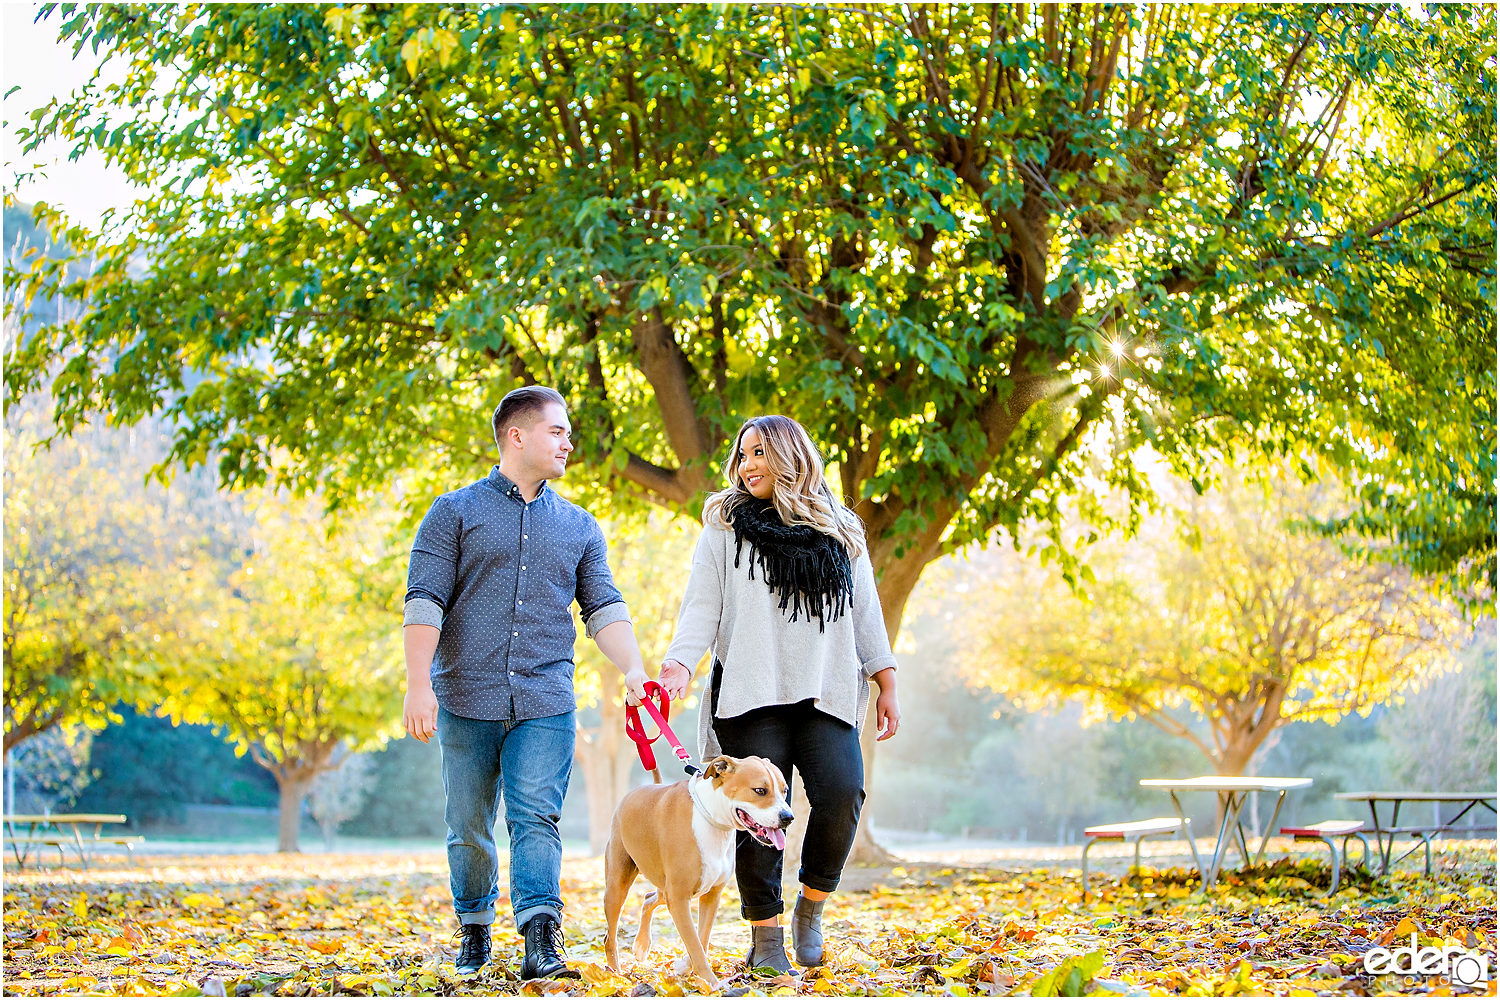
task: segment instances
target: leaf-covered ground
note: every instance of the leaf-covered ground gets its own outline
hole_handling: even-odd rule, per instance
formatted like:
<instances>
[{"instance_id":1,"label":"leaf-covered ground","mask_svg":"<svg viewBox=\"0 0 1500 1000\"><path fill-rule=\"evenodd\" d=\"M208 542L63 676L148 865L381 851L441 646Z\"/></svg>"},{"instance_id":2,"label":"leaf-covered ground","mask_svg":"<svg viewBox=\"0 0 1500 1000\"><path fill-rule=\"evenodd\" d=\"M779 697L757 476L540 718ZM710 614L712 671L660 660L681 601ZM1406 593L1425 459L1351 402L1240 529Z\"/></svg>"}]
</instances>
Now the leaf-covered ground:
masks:
<instances>
[{"instance_id":1,"label":"leaf-covered ground","mask_svg":"<svg viewBox=\"0 0 1500 1000\"><path fill-rule=\"evenodd\" d=\"M753 979L740 970L748 935L731 891L717 921L711 958L731 995L992 995L1036 993L1191 995L1447 994L1440 979L1369 978L1362 971L1361 952L1398 939L1482 949L1493 959L1496 935L1495 842L1446 844L1430 880L1407 864L1389 879L1354 878L1333 900L1320 899L1329 871L1313 854L1300 854L1251 872L1233 872L1206 898L1185 869L1151 869L1127 883L1118 875L1090 876L1099 897L1080 903L1077 867L1012 868L923 865L852 871L826 912L830 965L797 978ZM258 856L143 860L142 866L7 873L4 895L4 987L9 995L197 995L223 984L229 996L582 994L679 996L701 991L699 982L671 971L680 949L669 918L659 910L651 961L612 975L602 965L601 861L566 861L567 949L584 981L518 983L520 942L513 930L497 923L495 965L478 977L456 978L446 866L442 856ZM631 906L622 921L626 960L637 914Z\"/></svg>"}]
</instances>

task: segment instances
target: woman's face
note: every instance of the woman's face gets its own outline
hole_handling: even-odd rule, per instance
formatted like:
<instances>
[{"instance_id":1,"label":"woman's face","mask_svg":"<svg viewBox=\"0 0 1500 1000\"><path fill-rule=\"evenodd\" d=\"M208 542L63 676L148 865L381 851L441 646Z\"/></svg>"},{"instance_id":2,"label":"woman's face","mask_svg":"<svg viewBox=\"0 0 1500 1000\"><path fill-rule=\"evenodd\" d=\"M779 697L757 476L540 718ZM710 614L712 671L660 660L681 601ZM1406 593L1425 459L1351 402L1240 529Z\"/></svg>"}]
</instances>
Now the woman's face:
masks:
<instances>
[{"instance_id":1,"label":"woman's face","mask_svg":"<svg viewBox=\"0 0 1500 1000\"><path fill-rule=\"evenodd\" d=\"M742 485L755 497L762 500L771 498L773 490L773 482L769 467L764 454L763 442L757 428L753 426L745 430L740 439L740 445L738 474Z\"/></svg>"}]
</instances>

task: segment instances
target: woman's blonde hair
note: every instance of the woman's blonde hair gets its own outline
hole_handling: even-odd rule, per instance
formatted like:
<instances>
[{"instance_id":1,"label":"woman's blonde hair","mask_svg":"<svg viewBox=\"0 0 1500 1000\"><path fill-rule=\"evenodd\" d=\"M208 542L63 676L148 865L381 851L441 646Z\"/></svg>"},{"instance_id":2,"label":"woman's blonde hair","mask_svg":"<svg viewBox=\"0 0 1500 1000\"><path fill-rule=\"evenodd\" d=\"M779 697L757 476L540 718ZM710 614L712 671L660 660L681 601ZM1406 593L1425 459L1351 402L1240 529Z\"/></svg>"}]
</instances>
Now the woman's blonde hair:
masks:
<instances>
[{"instance_id":1,"label":"woman's blonde hair","mask_svg":"<svg viewBox=\"0 0 1500 1000\"><path fill-rule=\"evenodd\" d=\"M742 483L739 473L741 462L741 441L747 430L754 427L759 433L772 480L772 503L784 524L809 526L840 540L853 558L865 552L864 526L857 516L835 498L825 479L823 461L806 430L793 419L779 415L767 415L749 419L736 434L724 466L728 488L713 494L706 500L703 514L704 524L731 530L735 509L755 498Z\"/></svg>"}]
</instances>

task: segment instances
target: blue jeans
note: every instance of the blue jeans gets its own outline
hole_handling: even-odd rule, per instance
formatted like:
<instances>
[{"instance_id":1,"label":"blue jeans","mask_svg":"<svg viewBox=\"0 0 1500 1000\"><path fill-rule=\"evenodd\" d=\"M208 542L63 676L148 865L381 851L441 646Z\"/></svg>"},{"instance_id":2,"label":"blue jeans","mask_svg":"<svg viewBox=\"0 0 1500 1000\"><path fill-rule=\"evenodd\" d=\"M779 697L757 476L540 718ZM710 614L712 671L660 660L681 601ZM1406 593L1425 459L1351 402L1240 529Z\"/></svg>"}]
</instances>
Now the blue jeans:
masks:
<instances>
[{"instance_id":1,"label":"blue jeans","mask_svg":"<svg viewBox=\"0 0 1500 1000\"><path fill-rule=\"evenodd\" d=\"M492 924L498 892L498 859L493 835L502 791L510 843L510 902L518 929L537 914L548 913L561 923L560 875L562 852L558 823L571 772L576 734L574 712L523 721L484 721L460 717L440 708L437 725L446 798L447 850L455 909L462 923Z\"/></svg>"}]
</instances>

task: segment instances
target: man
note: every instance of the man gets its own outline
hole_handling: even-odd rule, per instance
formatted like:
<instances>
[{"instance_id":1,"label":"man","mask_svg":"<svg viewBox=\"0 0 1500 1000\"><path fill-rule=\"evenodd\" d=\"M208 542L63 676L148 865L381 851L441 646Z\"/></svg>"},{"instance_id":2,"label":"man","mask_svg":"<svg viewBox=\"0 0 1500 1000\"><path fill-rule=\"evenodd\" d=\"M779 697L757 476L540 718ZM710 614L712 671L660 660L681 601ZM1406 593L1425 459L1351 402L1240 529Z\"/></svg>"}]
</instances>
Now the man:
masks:
<instances>
[{"instance_id":1,"label":"man","mask_svg":"<svg viewBox=\"0 0 1500 1000\"><path fill-rule=\"evenodd\" d=\"M408 732L425 743L436 731L442 752L451 887L463 937L457 972L473 974L487 965L498 890L498 862L493 833L502 787L510 846L510 903L525 944L521 978L577 977L560 954L562 901L560 897L561 842L557 826L571 771L575 734L572 656L576 633L569 605L577 600L587 633L623 674L630 694L641 697L646 676L626 606L612 580L602 531L592 515L548 489L547 481L563 476L573 444L563 398L551 388L530 386L507 393L491 418L501 461L485 479L437 498L421 523L412 549L404 615L407 684L403 719Z\"/></svg>"}]
</instances>

